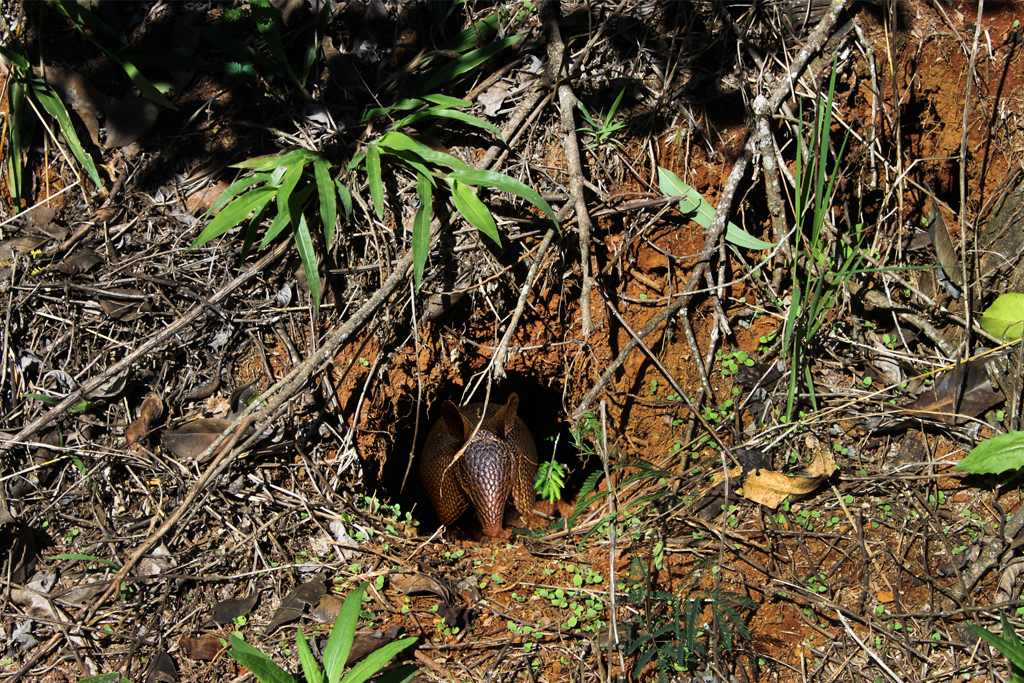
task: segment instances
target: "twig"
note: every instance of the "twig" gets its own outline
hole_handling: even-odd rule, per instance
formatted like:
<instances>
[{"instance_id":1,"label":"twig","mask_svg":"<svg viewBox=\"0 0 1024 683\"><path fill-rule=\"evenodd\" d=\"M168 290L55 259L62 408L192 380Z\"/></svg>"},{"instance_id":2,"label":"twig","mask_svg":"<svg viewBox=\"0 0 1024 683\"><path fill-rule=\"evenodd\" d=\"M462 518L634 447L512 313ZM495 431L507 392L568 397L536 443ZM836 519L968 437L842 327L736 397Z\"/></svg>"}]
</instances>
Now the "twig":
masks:
<instances>
[{"instance_id":1,"label":"twig","mask_svg":"<svg viewBox=\"0 0 1024 683\"><path fill-rule=\"evenodd\" d=\"M539 248L522 287L516 308L499 344L491 359L491 365L495 378L500 379L505 378L505 361L509 345L524 311L528 296L555 235L555 229L549 229L546 234Z\"/></svg>"},{"instance_id":2,"label":"twig","mask_svg":"<svg viewBox=\"0 0 1024 683\"><path fill-rule=\"evenodd\" d=\"M543 9L544 23L548 33L548 61L549 77L556 86L560 110L563 141L570 181L570 204L574 205L577 216L582 280L580 300L582 323L581 334L584 340L588 339L593 330L590 300L594 280L590 270L590 232L592 226L583 193L584 181L573 112L576 102L572 89L568 83L561 81L565 52L558 25L560 10L560 0L548 0Z\"/></svg>"}]
</instances>

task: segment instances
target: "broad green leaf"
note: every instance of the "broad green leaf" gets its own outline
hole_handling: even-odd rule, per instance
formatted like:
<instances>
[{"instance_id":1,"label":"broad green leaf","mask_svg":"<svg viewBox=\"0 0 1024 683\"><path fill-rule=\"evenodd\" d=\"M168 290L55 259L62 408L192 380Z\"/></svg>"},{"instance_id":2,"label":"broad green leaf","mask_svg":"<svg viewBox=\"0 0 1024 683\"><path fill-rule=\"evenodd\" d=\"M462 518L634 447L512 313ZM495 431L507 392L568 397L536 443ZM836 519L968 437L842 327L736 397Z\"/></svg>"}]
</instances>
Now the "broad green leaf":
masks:
<instances>
[{"instance_id":1,"label":"broad green leaf","mask_svg":"<svg viewBox=\"0 0 1024 683\"><path fill-rule=\"evenodd\" d=\"M1024 467L1024 431L1012 431L1006 434L998 434L982 441L976 446L956 465L954 469L975 474L998 474Z\"/></svg>"},{"instance_id":2,"label":"broad green leaf","mask_svg":"<svg viewBox=\"0 0 1024 683\"><path fill-rule=\"evenodd\" d=\"M471 189L457 180L452 180L452 196L456 209L473 225L500 246L501 242L494 219L489 210Z\"/></svg>"},{"instance_id":3,"label":"broad green leaf","mask_svg":"<svg viewBox=\"0 0 1024 683\"><path fill-rule=\"evenodd\" d=\"M325 248L329 250L333 242L334 234L337 218L337 202L333 183L330 177L330 172L326 161L321 156L313 160L313 165L319 196L322 223L324 227Z\"/></svg>"},{"instance_id":4,"label":"broad green leaf","mask_svg":"<svg viewBox=\"0 0 1024 683\"><path fill-rule=\"evenodd\" d=\"M468 185L492 187L500 191L509 193L520 197L529 202L542 211L558 225L556 215L547 202L543 199L539 193L523 183L507 175L487 170L471 171L454 171L448 177Z\"/></svg>"},{"instance_id":5,"label":"broad green leaf","mask_svg":"<svg viewBox=\"0 0 1024 683\"><path fill-rule=\"evenodd\" d=\"M382 150L389 153L408 152L416 154L425 162L458 170L473 170L468 165L452 155L434 150L426 145L417 141L402 133L395 131L391 131L384 135L378 142Z\"/></svg>"},{"instance_id":6,"label":"broad green leaf","mask_svg":"<svg viewBox=\"0 0 1024 683\"><path fill-rule=\"evenodd\" d=\"M23 72L28 72L31 68L31 64L26 57L15 51L5 46L0 45L0 55L2 55L12 62L12 65Z\"/></svg>"},{"instance_id":7,"label":"broad green leaf","mask_svg":"<svg viewBox=\"0 0 1024 683\"><path fill-rule=\"evenodd\" d=\"M417 639L412 637L408 637L388 644L375 651L356 664L345 677L343 683L362 683L377 673L401 651L414 644Z\"/></svg>"},{"instance_id":8,"label":"broad green leaf","mask_svg":"<svg viewBox=\"0 0 1024 683\"><path fill-rule=\"evenodd\" d=\"M417 176L417 191L420 201L420 206L414 218L412 241L412 253L414 269L414 286L418 290L420 286L425 265L429 253L430 233L430 227L432 211L432 186L429 178L422 175Z\"/></svg>"},{"instance_id":9,"label":"broad green leaf","mask_svg":"<svg viewBox=\"0 0 1024 683\"><path fill-rule=\"evenodd\" d=\"M238 636L231 635L231 643L234 649L228 651L229 656L252 672L261 683L295 683L295 679L263 653L249 646L250 649L243 649L238 646L240 642L245 643Z\"/></svg>"},{"instance_id":10,"label":"broad green leaf","mask_svg":"<svg viewBox=\"0 0 1024 683\"><path fill-rule=\"evenodd\" d=\"M112 561L100 558L95 556L75 553L64 553L46 557L47 560L71 560L89 562L95 562L103 564L116 570L120 570L121 566L117 563Z\"/></svg>"},{"instance_id":11,"label":"broad green leaf","mask_svg":"<svg viewBox=\"0 0 1024 683\"><path fill-rule=\"evenodd\" d=\"M376 683L408 683L420 673L417 667L409 665L405 665L392 670L376 679Z\"/></svg>"},{"instance_id":12,"label":"broad green leaf","mask_svg":"<svg viewBox=\"0 0 1024 683\"><path fill-rule=\"evenodd\" d=\"M1013 643L988 631L988 630L973 624L968 624L967 628L973 633L984 640L990 645L1004 655L1017 670L1024 670L1024 653L1019 646L1015 647ZM1005 620L1005 615L1001 615L1003 620ZM1004 621L1004 626L1009 624Z\"/></svg>"},{"instance_id":13,"label":"broad green leaf","mask_svg":"<svg viewBox=\"0 0 1024 683\"><path fill-rule=\"evenodd\" d=\"M328 683L338 683L347 661L352 645L361 607L363 594L368 584L363 583L346 597L337 617L334 626L323 651L323 660L326 671Z\"/></svg>"},{"instance_id":14,"label":"broad green leaf","mask_svg":"<svg viewBox=\"0 0 1024 683\"><path fill-rule=\"evenodd\" d=\"M302 666L306 683L324 683L325 674L322 668L311 651L300 626L298 629L296 642L300 662Z\"/></svg>"},{"instance_id":15,"label":"broad green leaf","mask_svg":"<svg viewBox=\"0 0 1024 683\"><path fill-rule=\"evenodd\" d=\"M682 197L679 207L681 212L704 228L709 228L714 218L715 208L701 195L672 172L659 166L658 172L659 178L659 189L668 197ZM725 240L739 247L757 250L761 250L773 248L774 244L757 239L732 222L727 222Z\"/></svg>"},{"instance_id":16,"label":"broad green leaf","mask_svg":"<svg viewBox=\"0 0 1024 683\"><path fill-rule=\"evenodd\" d=\"M271 179L271 174L267 173L257 173L255 174L247 175L232 184L222 192L212 204L206 215L208 218L229 202L236 195L252 186L262 182L269 182Z\"/></svg>"},{"instance_id":17,"label":"broad green leaf","mask_svg":"<svg viewBox=\"0 0 1024 683\"><path fill-rule=\"evenodd\" d=\"M515 35L491 43L457 58L433 71L429 72L412 84L411 89L414 94L433 92L442 84L457 78L481 65L502 50L513 45L522 39L524 35Z\"/></svg>"},{"instance_id":18,"label":"broad green leaf","mask_svg":"<svg viewBox=\"0 0 1024 683\"><path fill-rule=\"evenodd\" d=\"M8 184L16 207L20 205L20 200L23 195L23 182L22 165L23 150L22 139L30 140L34 127L34 118L27 115L29 109L24 84L12 78L8 85L8 110L10 114L10 122L7 127L9 148L7 152Z\"/></svg>"},{"instance_id":19,"label":"broad green leaf","mask_svg":"<svg viewBox=\"0 0 1024 683\"><path fill-rule=\"evenodd\" d=\"M223 234L243 221L255 210L257 211L268 203L276 193L276 188L262 187L250 191L236 198L221 211L207 226L200 234L189 249L193 249Z\"/></svg>"},{"instance_id":20,"label":"broad green leaf","mask_svg":"<svg viewBox=\"0 0 1024 683\"><path fill-rule=\"evenodd\" d=\"M127 683L128 679L122 679L120 673L115 671L109 673L92 676L79 680L78 683L120 683L123 681Z\"/></svg>"},{"instance_id":21,"label":"broad green leaf","mask_svg":"<svg viewBox=\"0 0 1024 683\"><path fill-rule=\"evenodd\" d=\"M311 299L314 304L314 318L318 316L320 291L318 265L316 255L305 216L301 211L294 232L296 246L302 262L308 285Z\"/></svg>"},{"instance_id":22,"label":"broad green leaf","mask_svg":"<svg viewBox=\"0 0 1024 683\"><path fill-rule=\"evenodd\" d=\"M383 218L384 214L383 208L383 183L380 156L380 151L375 143L370 143L366 150L366 166L368 178L368 182L372 200L379 218Z\"/></svg>"},{"instance_id":23,"label":"broad green leaf","mask_svg":"<svg viewBox=\"0 0 1024 683\"><path fill-rule=\"evenodd\" d=\"M999 296L993 303L982 315L979 321L983 329L999 339L1009 342L1021 339L1024 328L1024 293L1007 293Z\"/></svg>"},{"instance_id":24,"label":"broad green leaf","mask_svg":"<svg viewBox=\"0 0 1024 683\"><path fill-rule=\"evenodd\" d=\"M39 81L34 90L35 97L47 112L57 120L68 146L77 160L86 170L90 177L98 188L104 187L92 158L85 151L75 131L74 125L63 103L49 87Z\"/></svg>"},{"instance_id":25,"label":"broad green leaf","mask_svg":"<svg viewBox=\"0 0 1024 683\"><path fill-rule=\"evenodd\" d=\"M339 200L341 201L343 210L345 215L346 222L350 221L352 210L352 199L351 194L341 179L336 179L335 184Z\"/></svg>"}]
</instances>

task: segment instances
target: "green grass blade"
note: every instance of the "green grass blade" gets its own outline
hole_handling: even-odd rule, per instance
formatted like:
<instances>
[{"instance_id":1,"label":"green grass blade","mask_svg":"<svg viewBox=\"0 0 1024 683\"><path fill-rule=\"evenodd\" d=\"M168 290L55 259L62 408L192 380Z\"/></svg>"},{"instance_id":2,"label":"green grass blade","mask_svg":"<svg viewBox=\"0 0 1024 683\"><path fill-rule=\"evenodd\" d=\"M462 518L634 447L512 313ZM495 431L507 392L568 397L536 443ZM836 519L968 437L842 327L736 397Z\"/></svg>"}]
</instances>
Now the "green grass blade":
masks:
<instances>
[{"instance_id":1,"label":"green grass blade","mask_svg":"<svg viewBox=\"0 0 1024 683\"><path fill-rule=\"evenodd\" d=\"M350 653L361 608L363 594L369 584L363 583L346 597L324 649L323 658L327 675L327 683L338 683Z\"/></svg>"},{"instance_id":2,"label":"green grass blade","mask_svg":"<svg viewBox=\"0 0 1024 683\"><path fill-rule=\"evenodd\" d=\"M240 254L239 263L239 273L241 270L241 266L245 261L249 254L254 243L265 214L266 203L256 211L250 217Z\"/></svg>"},{"instance_id":3,"label":"green grass blade","mask_svg":"<svg viewBox=\"0 0 1024 683\"><path fill-rule=\"evenodd\" d=\"M31 68L31 64L26 57L7 47L0 45L0 55L2 55L12 62L12 65L23 73L28 72Z\"/></svg>"},{"instance_id":4,"label":"green grass blade","mask_svg":"<svg viewBox=\"0 0 1024 683\"><path fill-rule=\"evenodd\" d=\"M381 116L385 115L393 111L407 111L415 109L425 104L424 100L416 98L409 98L398 102L390 106L374 108L366 111L361 120L362 123L366 123Z\"/></svg>"},{"instance_id":5,"label":"green grass blade","mask_svg":"<svg viewBox=\"0 0 1024 683\"><path fill-rule=\"evenodd\" d=\"M461 32L437 48L441 50L457 52L461 53L477 45L485 43L496 33L501 21L500 15L495 13Z\"/></svg>"},{"instance_id":6,"label":"green grass blade","mask_svg":"<svg viewBox=\"0 0 1024 683\"><path fill-rule=\"evenodd\" d=\"M456 209L475 227L493 240L496 244L501 245L500 237L494 219L489 210L471 189L457 180L452 180L452 195Z\"/></svg>"},{"instance_id":7,"label":"green grass blade","mask_svg":"<svg viewBox=\"0 0 1024 683\"><path fill-rule=\"evenodd\" d=\"M324 671L310 649L308 642L302 631L301 626L298 629L296 641L299 659L303 669L306 683L324 683Z\"/></svg>"},{"instance_id":8,"label":"green grass blade","mask_svg":"<svg viewBox=\"0 0 1024 683\"><path fill-rule=\"evenodd\" d=\"M538 192L521 182L504 174L488 170L476 171L454 171L449 177L468 185L491 187L518 196L534 205L555 222L557 228L558 226L556 215L549 205Z\"/></svg>"},{"instance_id":9,"label":"green grass blade","mask_svg":"<svg viewBox=\"0 0 1024 683\"><path fill-rule=\"evenodd\" d=\"M250 191L238 197L222 210L205 228L190 247L190 250L202 245L232 229L248 217L254 210L258 211L270 201L276 192L276 188L268 187L261 187Z\"/></svg>"},{"instance_id":10,"label":"green grass blade","mask_svg":"<svg viewBox=\"0 0 1024 683\"><path fill-rule=\"evenodd\" d=\"M293 165L298 162L307 163L318 157L317 153L300 148L285 153L259 156L231 165L231 168L250 169L257 171L269 171Z\"/></svg>"},{"instance_id":11,"label":"green grass blade","mask_svg":"<svg viewBox=\"0 0 1024 683\"><path fill-rule=\"evenodd\" d=\"M8 89L8 110L10 114L10 120L7 127L8 135L8 148L7 159L8 183L16 208L20 208L20 202L23 196L23 184L22 161L24 150L22 143L22 134L26 139L30 139L29 135L30 129L34 128L33 118L26 115L29 108L24 85L16 80L11 78Z\"/></svg>"},{"instance_id":12,"label":"green grass blade","mask_svg":"<svg viewBox=\"0 0 1024 683\"><path fill-rule=\"evenodd\" d=\"M325 248L329 250L333 242L337 216L337 199L327 163L323 158L318 157L312 161L319 196L321 217L324 229L325 243Z\"/></svg>"},{"instance_id":13,"label":"green grass blade","mask_svg":"<svg viewBox=\"0 0 1024 683\"><path fill-rule=\"evenodd\" d=\"M418 174L417 183L417 192L420 199L420 206L414 218L412 241L412 253L414 269L414 286L418 292L421 283L425 265L428 257L430 238L430 227L432 211L432 186L429 178Z\"/></svg>"},{"instance_id":14,"label":"green grass blade","mask_svg":"<svg viewBox=\"0 0 1024 683\"><path fill-rule=\"evenodd\" d=\"M109 54L110 58L121 66L143 96L160 105L172 110L177 111L178 108L165 97L156 86L145 77L130 60L118 56L113 54Z\"/></svg>"},{"instance_id":15,"label":"green grass blade","mask_svg":"<svg viewBox=\"0 0 1024 683\"><path fill-rule=\"evenodd\" d=\"M87 172L89 176L98 188L104 188L103 183L99 176L94 162L90 155L86 153L76 132L67 110L62 102L51 89L40 82L34 89L35 97L46 111L57 120L68 146L75 157Z\"/></svg>"},{"instance_id":16,"label":"green grass blade","mask_svg":"<svg viewBox=\"0 0 1024 683\"><path fill-rule=\"evenodd\" d=\"M422 99L446 108L466 108L472 106L472 101L461 99L441 94L430 94L432 95L427 95Z\"/></svg>"},{"instance_id":17,"label":"green grass blade","mask_svg":"<svg viewBox=\"0 0 1024 683\"><path fill-rule=\"evenodd\" d=\"M466 54L425 75L412 84L411 89L414 94L425 93L431 93L441 85L459 77L476 68L501 51L523 39L524 35L517 35L493 42Z\"/></svg>"},{"instance_id":18,"label":"green grass blade","mask_svg":"<svg viewBox=\"0 0 1024 683\"><path fill-rule=\"evenodd\" d=\"M992 633L985 629L973 624L968 624L967 628L973 633L984 640L991 646L997 650L1007 658L1013 666L1019 669L1024 669L1024 653L1018 648L1014 648L1011 642Z\"/></svg>"},{"instance_id":19,"label":"green grass blade","mask_svg":"<svg viewBox=\"0 0 1024 683\"><path fill-rule=\"evenodd\" d=\"M318 317L320 292L320 287L318 265L315 251L304 213L299 212L298 219L294 232L296 246L302 262L310 292L310 296L314 304L314 318Z\"/></svg>"},{"instance_id":20,"label":"green grass blade","mask_svg":"<svg viewBox=\"0 0 1024 683\"><path fill-rule=\"evenodd\" d=\"M416 638L408 637L388 644L378 649L356 664L344 678L342 683L362 683L377 673L396 655L416 642Z\"/></svg>"},{"instance_id":21,"label":"green grass blade","mask_svg":"<svg viewBox=\"0 0 1024 683\"><path fill-rule=\"evenodd\" d=\"M64 553L46 557L47 560L71 560L87 562L96 562L107 566L115 570L120 570L121 566L115 562L90 555L74 553Z\"/></svg>"},{"instance_id":22,"label":"green grass blade","mask_svg":"<svg viewBox=\"0 0 1024 683\"><path fill-rule=\"evenodd\" d=\"M366 154L366 166L371 197L378 217L382 219L384 215L383 198L383 185L380 152L376 143L372 143L367 147Z\"/></svg>"},{"instance_id":23,"label":"green grass blade","mask_svg":"<svg viewBox=\"0 0 1024 683\"><path fill-rule=\"evenodd\" d=\"M384 135L378 142L380 149L388 153L398 154L402 152L408 152L419 156L424 162L450 168L454 170L472 171L471 167L452 155L434 150L402 133L395 131L391 131Z\"/></svg>"}]
</instances>

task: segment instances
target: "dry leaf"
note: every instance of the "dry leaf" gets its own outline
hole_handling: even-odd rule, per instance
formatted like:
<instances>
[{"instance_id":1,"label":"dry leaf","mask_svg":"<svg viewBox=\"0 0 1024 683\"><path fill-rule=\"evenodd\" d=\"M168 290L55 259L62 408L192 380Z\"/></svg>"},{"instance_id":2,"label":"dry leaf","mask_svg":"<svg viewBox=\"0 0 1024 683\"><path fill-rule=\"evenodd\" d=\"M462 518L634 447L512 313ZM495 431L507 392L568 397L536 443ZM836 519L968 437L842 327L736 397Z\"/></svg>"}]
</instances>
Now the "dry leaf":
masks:
<instances>
[{"instance_id":1,"label":"dry leaf","mask_svg":"<svg viewBox=\"0 0 1024 683\"><path fill-rule=\"evenodd\" d=\"M184 637L180 638L178 642L179 648L184 652L186 657L196 660L211 661L218 655L222 648L220 638L214 634L204 634L198 638Z\"/></svg>"},{"instance_id":2,"label":"dry leaf","mask_svg":"<svg viewBox=\"0 0 1024 683\"><path fill-rule=\"evenodd\" d=\"M792 475L763 470L756 470L748 474L739 493L747 499L775 510L787 497L792 502L809 495L828 479L837 467L829 451L821 451L803 473Z\"/></svg>"},{"instance_id":3,"label":"dry leaf","mask_svg":"<svg viewBox=\"0 0 1024 683\"><path fill-rule=\"evenodd\" d=\"M161 439L164 448L173 455L176 459L184 461L193 461L200 457L206 450L235 420L220 418L201 418L183 424L174 430L167 430L162 434ZM231 439L227 439L210 457L214 457L232 446ZM250 427L241 436L247 436L253 433Z\"/></svg>"},{"instance_id":4,"label":"dry leaf","mask_svg":"<svg viewBox=\"0 0 1024 683\"><path fill-rule=\"evenodd\" d=\"M212 609L211 620L204 624L204 628L212 626L214 624L230 624L235 619L247 615L254 606L258 598L259 592L255 590L251 595L245 598L228 599L217 602Z\"/></svg>"},{"instance_id":5,"label":"dry leaf","mask_svg":"<svg viewBox=\"0 0 1024 683\"><path fill-rule=\"evenodd\" d=\"M156 104L145 98L111 100L106 122L107 139L104 148L108 149L127 146L138 140L153 128L156 123L159 113L159 108Z\"/></svg>"},{"instance_id":6,"label":"dry leaf","mask_svg":"<svg viewBox=\"0 0 1024 683\"><path fill-rule=\"evenodd\" d=\"M986 357L959 364L940 378L929 391L925 392L913 402L903 407L901 411L918 415L934 417L950 425L959 424L982 413L986 410L1006 400L1002 392L992 387L984 368L985 362L992 357Z\"/></svg>"},{"instance_id":7,"label":"dry leaf","mask_svg":"<svg viewBox=\"0 0 1024 683\"><path fill-rule=\"evenodd\" d=\"M483 113L489 117L497 117L501 108L508 96L510 88L509 84L503 81L499 81L486 90L477 97L477 101L484 106Z\"/></svg>"},{"instance_id":8,"label":"dry leaf","mask_svg":"<svg viewBox=\"0 0 1024 683\"><path fill-rule=\"evenodd\" d=\"M294 589L283 599L281 604L273 616L271 621L264 630L264 635L267 635L281 625L300 617L306 606L311 606L319 603L327 591L323 578L316 576Z\"/></svg>"},{"instance_id":9,"label":"dry leaf","mask_svg":"<svg viewBox=\"0 0 1024 683\"><path fill-rule=\"evenodd\" d=\"M958 287L962 289L963 281L959 257L950 237L947 227L936 202L934 195L926 184L927 191L932 201L932 207L928 222L929 226L928 231L936 253L937 260L947 278Z\"/></svg>"},{"instance_id":10,"label":"dry leaf","mask_svg":"<svg viewBox=\"0 0 1024 683\"><path fill-rule=\"evenodd\" d=\"M103 263L103 259L92 249L87 248L66 259L56 268L62 273L69 275L76 275L85 273L97 265Z\"/></svg>"},{"instance_id":11,"label":"dry leaf","mask_svg":"<svg viewBox=\"0 0 1024 683\"><path fill-rule=\"evenodd\" d=\"M139 411L139 417L131 423L126 431L126 439L130 448L137 452L143 439L152 428L153 423L159 418L163 411L162 400L158 394L151 392L144 401Z\"/></svg>"},{"instance_id":12,"label":"dry leaf","mask_svg":"<svg viewBox=\"0 0 1024 683\"><path fill-rule=\"evenodd\" d=\"M129 289L109 289L105 294L101 295L99 301L101 308L108 317L126 322L133 322L151 311L151 305L141 290Z\"/></svg>"}]
</instances>

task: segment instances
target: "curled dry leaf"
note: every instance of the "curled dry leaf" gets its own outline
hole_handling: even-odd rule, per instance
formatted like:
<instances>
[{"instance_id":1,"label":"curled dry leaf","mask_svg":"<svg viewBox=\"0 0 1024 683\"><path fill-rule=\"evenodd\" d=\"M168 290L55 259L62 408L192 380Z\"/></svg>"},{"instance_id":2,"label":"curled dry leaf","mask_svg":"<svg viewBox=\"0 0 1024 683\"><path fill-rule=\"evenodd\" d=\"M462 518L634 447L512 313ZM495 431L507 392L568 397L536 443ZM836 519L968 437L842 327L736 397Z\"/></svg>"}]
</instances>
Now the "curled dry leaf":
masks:
<instances>
[{"instance_id":1,"label":"curled dry leaf","mask_svg":"<svg viewBox=\"0 0 1024 683\"><path fill-rule=\"evenodd\" d=\"M745 479L742 488L737 491L746 499L762 504L771 509L776 509L787 497L792 501L798 500L812 493L829 478L836 468L834 459L829 451L823 449L818 451L816 457L802 473L792 475L758 469L748 474Z\"/></svg>"},{"instance_id":2,"label":"curled dry leaf","mask_svg":"<svg viewBox=\"0 0 1024 683\"><path fill-rule=\"evenodd\" d=\"M64 260L57 268L60 272L69 275L73 275L84 274L99 264L103 263L103 259L92 249L87 248L80 251L74 255Z\"/></svg>"},{"instance_id":3,"label":"curled dry leaf","mask_svg":"<svg viewBox=\"0 0 1024 683\"><path fill-rule=\"evenodd\" d=\"M281 625L299 618L302 614L306 606L317 605L328 591L323 579L319 576L315 576L305 583L300 585L287 594L273 616L271 621L264 630L264 635L268 635Z\"/></svg>"},{"instance_id":4,"label":"curled dry leaf","mask_svg":"<svg viewBox=\"0 0 1024 683\"><path fill-rule=\"evenodd\" d=\"M135 451L139 449L142 441L151 429L154 422L159 419L163 411L163 405L160 396L154 392L150 392L144 401L139 411L139 417L131 423L126 431L126 439L130 448Z\"/></svg>"},{"instance_id":5,"label":"curled dry leaf","mask_svg":"<svg viewBox=\"0 0 1024 683\"><path fill-rule=\"evenodd\" d=\"M218 418L201 418L180 425L177 429L164 431L161 438L164 448L180 461L193 461L199 458L214 441L234 422L230 419ZM215 457L231 446L229 438L209 457ZM244 431L243 436L247 436L253 433L251 428Z\"/></svg>"}]
</instances>

